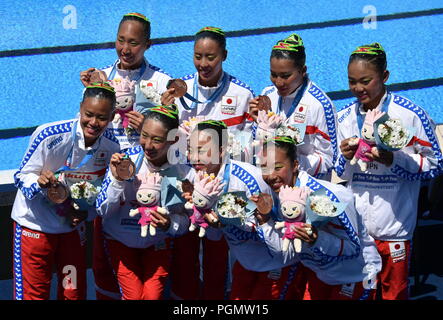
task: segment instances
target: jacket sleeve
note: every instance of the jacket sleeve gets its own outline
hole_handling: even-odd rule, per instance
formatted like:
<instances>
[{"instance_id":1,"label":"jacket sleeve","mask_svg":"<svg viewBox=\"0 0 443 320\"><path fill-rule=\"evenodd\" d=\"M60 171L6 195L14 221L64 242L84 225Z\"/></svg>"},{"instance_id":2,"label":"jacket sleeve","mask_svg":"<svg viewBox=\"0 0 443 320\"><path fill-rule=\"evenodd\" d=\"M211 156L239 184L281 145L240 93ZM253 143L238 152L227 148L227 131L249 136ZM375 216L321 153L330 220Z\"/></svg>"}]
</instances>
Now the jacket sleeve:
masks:
<instances>
[{"instance_id":1,"label":"jacket sleeve","mask_svg":"<svg viewBox=\"0 0 443 320\"><path fill-rule=\"evenodd\" d=\"M42 171L47 160L47 154L46 141L42 135L42 131L37 129L32 135L27 149L18 171L14 175L14 184L23 194L28 200L32 200L40 193L45 194L42 190L37 181Z\"/></svg>"},{"instance_id":2,"label":"jacket sleeve","mask_svg":"<svg viewBox=\"0 0 443 320\"><path fill-rule=\"evenodd\" d=\"M425 112L419 109L422 113L421 117L414 117L413 125L416 129L416 133L410 144L412 143L412 145L401 150L393 152L394 156L391 168L392 172L403 179L413 181L434 178L443 172L443 159L441 150L435 132L435 125L431 119L429 119Z\"/></svg>"},{"instance_id":3,"label":"jacket sleeve","mask_svg":"<svg viewBox=\"0 0 443 320\"><path fill-rule=\"evenodd\" d=\"M353 124L345 120L344 122L338 125L337 130L337 146L338 154L337 158L335 162L334 168L337 174L341 179L348 180L352 178L354 170L354 166L350 165L350 163L343 155L340 150L340 146L342 141L348 138L350 138L353 136L350 134L349 127Z\"/></svg>"},{"instance_id":4,"label":"jacket sleeve","mask_svg":"<svg viewBox=\"0 0 443 320\"><path fill-rule=\"evenodd\" d=\"M312 124L307 126L304 141L307 145L305 146L301 145L299 156L300 165L311 175L315 177L320 177L323 175L328 173L333 166L337 155L336 115L334 106L331 101L325 98L324 102L319 103L319 108L312 115L314 121Z\"/></svg>"},{"instance_id":5,"label":"jacket sleeve","mask_svg":"<svg viewBox=\"0 0 443 320\"><path fill-rule=\"evenodd\" d=\"M121 196L125 197L124 196L124 192L125 186L130 182L124 181L120 181L115 178L112 174L109 166L104 179L102 183L100 192L96 200L96 207L98 215L103 216L109 215L117 212L120 210L120 206Z\"/></svg>"}]
</instances>

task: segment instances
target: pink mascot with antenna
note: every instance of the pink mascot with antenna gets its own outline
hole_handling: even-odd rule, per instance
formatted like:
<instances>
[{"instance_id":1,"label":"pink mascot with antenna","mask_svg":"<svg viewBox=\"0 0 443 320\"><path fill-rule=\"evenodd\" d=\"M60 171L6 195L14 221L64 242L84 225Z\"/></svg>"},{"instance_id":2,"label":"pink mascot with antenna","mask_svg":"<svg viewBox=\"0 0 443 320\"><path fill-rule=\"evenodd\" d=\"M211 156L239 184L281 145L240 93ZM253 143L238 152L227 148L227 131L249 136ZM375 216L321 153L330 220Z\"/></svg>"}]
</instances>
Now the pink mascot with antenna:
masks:
<instances>
[{"instance_id":1,"label":"pink mascot with antenna","mask_svg":"<svg viewBox=\"0 0 443 320\"><path fill-rule=\"evenodd\" d=\"M157 173L152 173L148 172L145 174L141 174L137 175L137 180L140 185L139 186L136 194L137 200L140 205L137 209L131 209L129 214L132 218L140 213L141 216L138 222L141 226L141 236L146 238L148 226L151 237L156 235L156 228L151 223L152 219L150 210L156 211L163 214L168 214L168 209L158 206L160 202L161 183L162 177Z\"/></svg>"},{"instance_id":2,"label":"pink mascot with antenna","mask_svg":"<svg viewBox=\"0 0 443 320\"><path fill-rule=\"evenodd\" d=\"M291 242L293 243L294 248L297 253L301 252L302 243L300 239L296 238L295 227L300 227L304 224L305 218L305 207L307 198L310 193L310 189L306 188L284 186L280 188L279 197L280 200L282 213L286 221L276 223L274 228L284 230L282 249L283 251L287 251ZM313 231L309 228L307 228L308 234Z\"/></svg>"},{"instance_id":3,"label":"pink mascot with antenna","mask_svg":"<svg viewBox=\"0 0 443 320\"><path fill-rule=\"evenodd\" d=\"M348 145L351 146L359 145L353 157L350 162L351 165L359 164L361 171L367 171L367 163L373 161L365 155L366 153L370 153L372 149L376 145L375 141L374 130L374 122L381 118L385 113L375 109L368 111L365 118L361 131L361 138L353 138L349 140Z\"/></svg>"},{"instance_id":4,"label":"pink mascot with antenna","mask_svg":"<svg viewBox=\"0 0 443 320\"><path fill-rule=\"evenodd\" d=\"M116 95L116 115L113 122L117 122L121 119L123 127L128 133L134 130L129 127L129 120L126 114L133 110L133 105L135 101L135 89L136 81L132 81L127 78L112 80L110 82L115 91Z\"/></svg>"},{"instance_id":5,"label":"pink mascot with antenna","mask_svg":"<svg viewBox=\"0 0 443 320\"><path fill-rule=\"evenodd\" d=\"M220 195L223 191L224 184L222 184L221 180L211 175L204 173L206 172L198 171L195 180L194 190L192 196L193 203L185 203L185 209L192 209L193 213L190 217L190 223L189 231L193 231L199 226L199 237L203 237L206 233L206 229L209 225L204 218L204 214L209 213Z\"/></svg>"}]
</instances>

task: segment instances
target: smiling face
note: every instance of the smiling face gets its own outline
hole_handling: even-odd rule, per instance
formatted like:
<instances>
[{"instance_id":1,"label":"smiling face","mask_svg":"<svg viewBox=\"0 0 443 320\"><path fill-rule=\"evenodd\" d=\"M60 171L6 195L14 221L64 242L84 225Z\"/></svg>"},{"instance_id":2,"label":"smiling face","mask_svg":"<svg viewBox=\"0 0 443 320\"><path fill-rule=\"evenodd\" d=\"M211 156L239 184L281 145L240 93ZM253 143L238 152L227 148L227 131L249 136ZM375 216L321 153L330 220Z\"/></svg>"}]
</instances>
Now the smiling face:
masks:
<instances>
[{"instance_id":1,"label":"smiling face","mask_svg":"<svg viewBox=\"0 0 443 320\"><path fill-rule=\"evenodd\" d=\"M305 66L302 68L295 66L294 62L289 59L272 57L270 63L270 79L277 89L280 96L286 96L292 93L302 84L303 80L306 75L307 67Z\"/></svg>"},{"instance_id":2,"label":"smiling face","mask_svg":"<svg viewBox=\"0 0 443 320\"><path fill-rule=\"evenodd\" d=\"M207 129L202 131L196 130L192 133L189 139L189 160L194 169L198 171L204 171L209 174L213 173L217 175L220 169L224 154L221 147L219 148L218 136L216 132L210 133L211 129Z\"/></svg>"},{"instance_id":3,"label":"smiling face","mask_svg":"<svg viewBox=\"0 0 443 320\"><path fill-rule=\"evenodd\" d=\"M382 73L376 69L374 65L362 59L358 59L351 62L348 66L348 75L349 87L354 96L363 104L366 111L377 107L386 91L384 84L389 79L389 71L386 70Z\"/></svg>"},{"instance_id":4,"label":"smiling face","mask_svg":"<svg viewBox=\"0 0 443 320\"><path fill-rule=\"evenodd\" d=\"M291 161L284 150L273 145L268 145L261 155L260 161L260 165L264 181L272 188L274 192L278 193L281 187L286 185L293 186L297 177L298 173L298 160Z\"/></svg>"},{"instance_id":5,"label":"smiling face","mask_svg":"<svg viewBox=\"0 0 443 320\"><path fill-rule=\"evenodd\" d=\"M103 98L89 97L84 99L80 106L80 118L79 122L84 134L85 142L85 146L88 147L94 144L97 139L104 131L109 123L113 119L114 113L112 103L109 99Z\"/></svg>"},{"instance_id":6,"label":"smiling face","mask_svg":"<svg viewBox=\"0 0 443 320\"><path fill-rule=\"evenodd\" d=\"M217 41L209 38L200 38L194 45L194 64L199 76L199 83L204 86L213 87L217 85L217 83L221 76L223 71L222 66L223 61L227 58L227 51L222 48Z\"/></svg>"},{"instance_id":7,"label":"smiling face","mask_svg":"<svg viewBox=\"0 0 443 320\"><path fill-rule=\"evenodd\" d=\"M156 166L160 167L168 161L167 157L169 148L176 140L170 141L168 135L169 131L162 122L152 119L147 119L144 123L142 129L140 137L140 145L144 148L144 152L146 159Z\"/></svg>"},{"instance_id":8,"label":"smiling face","mask_svg":"<svg viewBox=\"0 0 443 320\"><path fill-rule=\"evenodd\" d=\"M202 196L198 191L194 190L193 194L192 195L193 202L196 207L200 208L204 208L208 206L208 202L207 199Z\"/></svg>"},{"instance_id":9,"label":"smiling face","mask_svg":"<svg viewBox=\"0 0 443 320\"><path fill-rule=\"evenodd\" d=\"M144 33L142 24L137 21L127 20L122 23L119 28L115 45L116 51L120 61L119 67L122 69L136 69L140 67L144 58L144 52L150 47L151 41L146 38L146 34Z\"/></svg>"},{"instance_id":10,"label":"smiling face","mask_svg":"<svg viewBox=\"0 0 443 320\"><path fill-rule=\"evenodd\" d=\"M137 197L137 201L143 205L147 206L152 205L156 202L159 197L159 192L155 190L143 189L142 190L138 190L136 195Z\"/></svg>"},{"instance_id":11,"label":"smiling face","mask_svg":"<svg viewBox=\"0 0 443 320\"><path fill-rule=\"evenodd\" d=\"M287 202L282 202L281 207L282 213L286 218L290 219L294 219L300 216L304 211L304 206L298 203L291 201L285 201Z\"/></svg>"}]
</instances>

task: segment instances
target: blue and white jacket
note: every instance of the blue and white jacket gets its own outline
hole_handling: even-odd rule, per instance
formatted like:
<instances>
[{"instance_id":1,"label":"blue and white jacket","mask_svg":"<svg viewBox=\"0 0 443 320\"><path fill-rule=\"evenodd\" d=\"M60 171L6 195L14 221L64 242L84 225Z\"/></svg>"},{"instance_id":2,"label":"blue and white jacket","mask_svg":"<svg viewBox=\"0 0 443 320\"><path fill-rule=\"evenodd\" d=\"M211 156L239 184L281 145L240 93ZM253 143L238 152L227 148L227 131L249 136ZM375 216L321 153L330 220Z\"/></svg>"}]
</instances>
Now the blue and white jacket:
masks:
<instances>
[{"instance_id":1,"label":"blue and white jacket","mask_svg":"<svg viewBox=\"0 0 443 320\"><path fill-rule=\"evenodd\" d=\"M117 67L119 60L118 60L111 65L101 69L109 77L115 65L115 70L113 79L129 78L131 80L138 79L135 91L136 95L142 95L139 86L140 80L148 80L150 85L161 95L166 90L166 86L171 77L168 73L157 67L152 65L145 59L146 68L140 78L140 68L132 70L124 70ZM140 135L136 132L128 136L125 132L121 121L116 122L111 122L109 125L120 144L122 150L139 145L139 141ZM136 111L141 111L136 108L135 105Z\"/></svg>"},{"instance_id":2,"label":"blue and white jacket","mask_svg":"<svg viewBox=\"0 0 443 320\"><path fill-rule=\"evenodd\" d=\"M158 228L155 236L152 236L148 233L146 237L141 237L140 232L140 226L138 223L140 216L130 217L129 211L138 207L138 203L136 199L137 188L134 179L123 181L118 181L112 174L109 169L103 182L101 191L96 202L98 214L103 217L103 230L106 238L116 240L131 248L146 248L161 243L167 238L181 235L188 231L189 224L189 220L183 209L176 212L170 212L169 216L171 221L170 227L166 232ZM172 165L167 163L161 167L155 167L146 160L144 156L144 150L140 145L129 149L125 152L134 163L138 163L141 156L143 159L138 173L142 174L146 172L157 172L171 167ZM184 164L177 164L173 166L177 171L180 179L192 179L194 169Z\"/></svg>"},{"instance_id":3,"label":"blue and white jacket","mask_svg":"<svg viewBox=\"0 0 443 320\"><path fill-rule=\"evenodd\" d=\"M215 87L207 87L197 84L198 96L198 100L202 102L207 101L218 88L223 85L226 79L226 84L223 90L216 100L210 103L197 104L195 108L187 111L178 98L175 102L179 108L180 122L187 120L193 117L200 116L205 117L205 120L220 120L225 122L230 130L242 130L253 124L248 119L249 101L254 95L252 89L241 81L225 72ZM187 93L193 95L194 84L198 77L198 72L181 78L187 83ZM193 103L189 99L184 98L185 103L189 106Z\"/></svg>"},{"instance_id":4,"label":"blue and white jacket","mask_svg":"<svg viewBox=\"0 0 443 320\"><path fill-rule=\"evenodd\" d=\"M259 226L270 251L274 256L280 256L283 261L299 261L304 265L314 271L319 279L328 284L333 285L352 283L363 281L369 282L368 288L375 288L375 281L377 273L381 270L381 259L376 248L374 240L368 234L362 222L362 218L355 209L353 194L343 186L314 178L305 172L301 170L298 176L301 186L307 186L313 191L323 188L327 189L327 194L332 200L348 204L344 212L330 222L319 229L317 241L312 245L302 242L302 251L297 254L291 245L287 252L282 252L282 230L275 230L275 222L272 218L266 223Z\"/></svg>"},{"instance_id":5,"label":"blue and white jacket","mask_svg":"<svg viewBox=\"0 0 443 320\"><path fill-rule=\"evenodd\" d=\"M377 162L368 163L368 171L362 172L357 164L353 166L340 154L336 163L336 171L339 177L348 181L348 188L352 190L356 198L356 207L359 213L363 215L364 222L370 235L378 240L391 241L402 241L412 239L416 223L416 219L420 181L432 178L440 174L443 168L443 156L435 132L435 125L423 109L407 99L392 93L388 108L388 116L394 119L401 119L403 127L416 127L415 136L411 144L401 150L393 152L393 163L389 167ZM357 120L357 108L361 108L359 102L355 101L342 109L338 114L338 143L347 138L360 136Z\"/></svg>"},{"instance_id":6,"label":"blue and white jacket","mask_svg":"<svg viewBox=\"0 0 443 320\"><path fill-rule=\"evenodd\" d=\"M68 185L81 181L86 181L100 185L112 154L120 150L118 142L111 131L107 129L97 140L92 147L85 148L84 137L80 124L76 125L75 139L73 142L73 128L78 119L67 120L55 122L39 126L32 135L27 149L18 171L14 175L15 185L19 190L16 196L11 215L13 220L20 225L33 230L54 234L65 233L73 230L67 222L66 218L56 214L55 206L46 198L47 189L41 189L37 181L43 170L55 171L64 166L72 148L72 157L71 168L77 167L84 158L88 151L95 150L94 155L90 160L76 171L65 172L64 178ZM95 216L95 208L90 208L89 213L89 220Z\"/></svg>"},{"instance_id":7,"label":"blue and white jacket","mask_svg":"<svg viewBox=\"0 0 443 320\"><path fill-rule=\"evenodd\" d=\"M332 101L314 82L308 80L307 88L294 112L285 122L287 124L298 123L302 123L306 124L306 133L304 139L304 144L297 147L298 159L300 168L315 177L325 179L329 179L337 156L336 115L336 111ZM272 111L285 118L297 94L301 87L291 94L282 98L282 103L280 113L278 109L278 104L280 96L276 87L272 85L263 89L261 95L266 95L270 98L272 105Z\"/></svg>"}]
</instances>

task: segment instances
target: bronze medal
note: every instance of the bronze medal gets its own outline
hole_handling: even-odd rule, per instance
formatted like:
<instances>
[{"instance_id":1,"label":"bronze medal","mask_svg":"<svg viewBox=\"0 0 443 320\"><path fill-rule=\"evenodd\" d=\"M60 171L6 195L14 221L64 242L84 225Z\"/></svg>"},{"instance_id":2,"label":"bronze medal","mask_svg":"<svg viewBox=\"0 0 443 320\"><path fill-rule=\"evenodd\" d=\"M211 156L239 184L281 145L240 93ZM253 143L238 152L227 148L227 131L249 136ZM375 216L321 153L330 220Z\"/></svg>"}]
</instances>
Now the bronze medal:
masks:
<instances>
[{"instance_id":1,"label":"bronze medal","mask_svg":"<svg viewBox=\"0 0 443 320\"><path fill-rule=\"evenodd\" d=\"M69 190L67 186L60 182L57 182L57 183L49 187L47 191L47 196L50 201L56 204L60 204L62 203L68 198L69 194Z\"/></svg>"},{"instance_id":2,"label":"bronze medal","mask_svg":"<svg viewBox=\"0 0 443 320\"><path fill-rule=\"evenodd\" d=\"M175 90L173 94L174 97L176 98L180 98L184 96L186 94L187 90L187 85L185 81L181 79L173 79L171 80L170 80L167 86L168 90L170 88L174 88Z\"/></svg>"},{"instance_id":3,"label":"bronze medal","mask_svg":"<svg viewBox=\"0 0 443 320\"><path fill-rule=\"evenodd\" d=\"M258 98L258 110L263 110L267 111L271 110L271 101L269 97L265 95L260 95Z\"/></svg>"},{"instance_id":4,"label":"bronze medal","mask_svg":"<svg viewBox=\"0 0 443 320\"><path fill-rule=\"evenodd\" d=\"M127 180L131 178L135 175L135 170L136 172L135 164L128 158L130 157L124 157L120 163L116 167L116 173L117 177L121 180Z\"/></svg>"},{"instance_id":5,"label":"bronze medal","mask_svg":"<svg viewBox=\"0 0 443 320\"><path fill-rule=\"evenodd\" d=\"M91 71L90 78L90 83L103 83L107 81L107 77L106 75L103 71L99 70L93 70L95 71Z\"/></svg>"}]
</instances>

